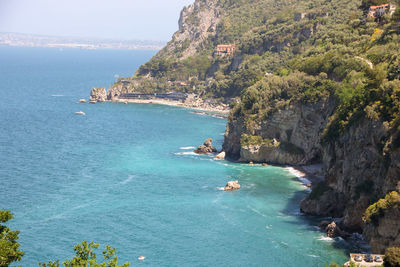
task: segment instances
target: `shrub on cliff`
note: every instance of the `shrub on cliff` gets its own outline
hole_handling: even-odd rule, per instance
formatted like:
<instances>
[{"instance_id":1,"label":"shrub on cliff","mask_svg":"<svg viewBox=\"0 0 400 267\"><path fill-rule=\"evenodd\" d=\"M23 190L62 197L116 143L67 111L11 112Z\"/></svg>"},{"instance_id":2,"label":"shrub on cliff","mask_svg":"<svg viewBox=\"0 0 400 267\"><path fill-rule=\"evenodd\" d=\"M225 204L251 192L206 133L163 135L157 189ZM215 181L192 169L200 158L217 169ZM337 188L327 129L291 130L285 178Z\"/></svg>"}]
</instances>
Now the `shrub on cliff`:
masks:
<instances>
[{"instance_id":1,"label":"shrub on cliff","mask_svg":"<svg viewBox=\"0 0 400 267\"><path fill-rule=\"evenodd\" d=\"M385 196L385 198L379 200L375 203L368 207L366 211L365 212L365 219L367 223L371 223L376 224L378 223L380 217L384 216L385 211L391 208L400 208L400 194L396 191L392 191Z\"/></svg>"},{"instance_id":2,"label":"shrub on cliff","mask_svg":"<svg viewBox=\"0 0 400 267\"><path fill-rule=\"evenodd\" d=\"M388 248L385 254L384 261L384 266L387 267L400 267L400 247L391 247L393 248Z\"/></svg>"}]
</instances>

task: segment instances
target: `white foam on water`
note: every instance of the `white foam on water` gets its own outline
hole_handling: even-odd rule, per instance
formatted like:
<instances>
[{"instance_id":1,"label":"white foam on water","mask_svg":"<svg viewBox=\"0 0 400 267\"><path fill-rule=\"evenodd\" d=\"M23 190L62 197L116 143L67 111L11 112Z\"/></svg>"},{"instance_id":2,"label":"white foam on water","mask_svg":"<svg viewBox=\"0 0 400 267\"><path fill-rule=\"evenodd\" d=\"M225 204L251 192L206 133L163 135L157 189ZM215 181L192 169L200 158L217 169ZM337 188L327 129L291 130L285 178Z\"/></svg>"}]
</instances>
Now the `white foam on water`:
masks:
<instances>
[{"instance_id":1,"label":"white foam on water","mask_svg":"<svg viewBox=\"0 0 400 267\"><path fill-rule=\"evenodd\" d=\"M192 146L189 146L185 147L181 147L178 149L185 150L196 149L194 148L197 148Z\"/></svg>"},{"instance_id":2,"label":"white foam on water","mask_svg":"<svg viewBox=\"0 0 400 267\"><path fill-rule=\"evenodd\" d=\"M173 154L178 155L199 155L193 152L178 152Z\"/></svg>"},{"instance_id":3,"label":"white foam on water","mask_svg":"<svg viewBox=\"0 0 400 267\"><path fill-rule=\"evenodd\" d=\"M328 242L334 241L334 239L326 236L319 236L321 237L317 238L317 240L324 241L330 241Z\"/></svg>"},{"instance_id":4,"label":"white foam on water","mask_svg":"<svg viewBox=\"0 0 400 267\"><path fill-rule=\"evenodd\" d=\"M285 167L284 169L288 171L292 174L299 178L301 177L305 177L306 176L305 173L295 169L292 167Z\"/></svg>"},{"instance_id":5,"label":"white foam on water","mask_svg":"<svg viewBox=\"0 0 400 267\"><path fill-rule=\"evenodd\" d=\"M223 191L224 191L224 187L217 187L218 190Z\"/></svg>"},{"instance_id":6,"label":"white foam on water","mask_svg":"<svg viewBox=\"0 0 400 267\"><path fill-rule=\"evenodd\" d=\"M65 95L54 94L50 96L54 97L63 97Z\"/></svg>"},{"instance_id":7,"label":"white foam on water","mask_svg":"<svg viewBox=\"0 0 400 267\"><path fill-rule=\"evenodd\" d=\"M272 227L272 225L266 225L265 228L267 229L271 229Z\"/></svg>"},{"instance_id":8,"label":"white foam on water","mask_svg":"<svg viewBox=\"0 0 400 267\"><path fill-rule=\"evenodd\" d=\"M119 183L123 185L129 183L131 181L133 181L131 180L135 177L132 175L131 174L128 178L121 182Z\"/></svg>"},{"instance_id":9,"label":"white foam on water","mask_svg":"<svg viewBox=\"0 0 400 267\"><path fill-rule=\"evenodd\" d=\"M285 167L284 169L288 171L293 175L296 176L299 181L305 185L313 183L308 179L307 180L306 174L304 172L294 169L296 168L290 167Z\"/></svg>"},{"instance_id":10,"label":"white foam on water","mask_svg":"<svg viewBox=\"0 0 400 267\"><path fill-rule=\"evenodd\" d=\"M310 257L319 258L320 256L315 255L311 254L305 254Z\"/></svg>"}]
</instances>

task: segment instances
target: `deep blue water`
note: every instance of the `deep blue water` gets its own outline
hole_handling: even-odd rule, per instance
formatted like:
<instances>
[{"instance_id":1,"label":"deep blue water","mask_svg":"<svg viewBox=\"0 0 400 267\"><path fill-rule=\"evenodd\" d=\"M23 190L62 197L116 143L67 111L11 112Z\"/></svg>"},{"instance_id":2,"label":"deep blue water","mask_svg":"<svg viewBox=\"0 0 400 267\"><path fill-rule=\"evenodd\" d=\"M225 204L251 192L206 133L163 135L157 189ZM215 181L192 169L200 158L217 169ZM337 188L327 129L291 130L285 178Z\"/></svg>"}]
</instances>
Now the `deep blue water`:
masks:
<instances>
[{"instance_id":1,"label":"deep blue water","mask_svg":"<svg viewBox=\"0 0 400 267\"><path fill-rule=\"evenodd\" d=\"M188 153L180 156L174 153L191 152L181 148L199 145L208 137L212 137L219 149L222 144L226 120L195 114L184 108L155 105L105 103L93 105L75 103L79 98L87 98L91 87L108 87L115 79L115 75L126 76L132 75L138 66L154 55L154 51L70 50L0 47L0 209L11 209L16 218L9 223L10 228L20 230L21 249L26 253L20 265L35 266L40 262L57 259L64 260L73 255L73 246L83 240L93 240L103 245L108 244L117 248L120 262L129 261L134 265L139 265L137 257L143 254L147 259L140 265L153 266L321 266L334 260L343 263L347 257L346 244L341 241L326 240L315 226L319 221L299 214L299 201L306 196L305 188L286 170L276 167L250 166L214 160L209 156L199 156ZM228 181L236 178L243 186L238 192L224 192L219 189ZM85 112L86 116L74 115L81 110Z\"/></svg>"}]
</instances>

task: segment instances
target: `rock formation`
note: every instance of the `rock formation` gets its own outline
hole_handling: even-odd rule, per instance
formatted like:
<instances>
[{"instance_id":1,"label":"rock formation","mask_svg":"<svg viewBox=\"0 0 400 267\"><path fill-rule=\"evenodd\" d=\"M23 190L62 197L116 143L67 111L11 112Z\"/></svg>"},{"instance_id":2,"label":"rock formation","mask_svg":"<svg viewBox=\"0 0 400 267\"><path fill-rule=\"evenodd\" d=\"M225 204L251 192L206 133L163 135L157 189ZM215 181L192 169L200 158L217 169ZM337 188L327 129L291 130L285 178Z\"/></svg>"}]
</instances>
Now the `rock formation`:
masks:
<instances>
[{"instance_id":1,"label":"rock formation","mask_svg":"<svg viewBox=\"0 0 400 267\"><path fill-rule=\"evenodd\" d=\"M340 229L340 228L334 221L332 222L325 227L327 228L325 228L327 236L333 238L338 237L347 238L350 236L349 233L346 232Z\"/></svg>"},{"instance_id":2,"label":"rock formation","mask_svg":"<svg viewBox=\"0 0 400 267\"><path fill-rule=\"evenodd\" d=\"M323 130L328 122L328 118L332 114L335 107L333 99L328 98L315 104L306 104L298 103L276 111L258 124L252 131L246 130L245 124L242 117L233 118L228 121L223 148L228 158L235 159L246 162L252 161L260 163L291 164L296 165L307 164L321 161L321 147L320 140ZM243 134L259 136L265 139L275 139L280 145L241 145L241 139Z\"/></svg>"},{"instance_id":3,"label":"rock formation","mask_svg":"<svg viewBox=\"0 0 400 267\"><path fill-rule=\"evenodd\" d=\"M107 97L107 93L105 88L93 88L90 93L90 101L102 102L106 101Z\"/></svg>"},{"instance_id":4,"label":"rock formation","mask_svg":"<svg viewBox=\"0 0 400 267\"><path fill-rule=\"evenodd\" d=\"M227 154L223 151L221 152L214 157L214 159L219 160L224 160L225 158L225 154Z\"/></svg>"},{"instance_id":5,"label":"rock formation","mask_svg":"<svg viewBox=\"0 0 400 267\"><path fill-rule=\"evenodd\" d=\"M208 139L204 141L203 145L200 145L195 151L194 149L194 153L201 154L213 153L217 152L217 150L212 144L212 138L208 138Z\"/></svg>"},{"instance_id":6,"label":"rock formation","mask_svg":"<svg viewBox=\"0 0 400 267\"><path fill-rule=\"evenodd\" d=\"M231 191L240 189L241 186L240 185L238 182L239 181L229 181L224 188L224 191Z\"/></svg>"}]
</instances>

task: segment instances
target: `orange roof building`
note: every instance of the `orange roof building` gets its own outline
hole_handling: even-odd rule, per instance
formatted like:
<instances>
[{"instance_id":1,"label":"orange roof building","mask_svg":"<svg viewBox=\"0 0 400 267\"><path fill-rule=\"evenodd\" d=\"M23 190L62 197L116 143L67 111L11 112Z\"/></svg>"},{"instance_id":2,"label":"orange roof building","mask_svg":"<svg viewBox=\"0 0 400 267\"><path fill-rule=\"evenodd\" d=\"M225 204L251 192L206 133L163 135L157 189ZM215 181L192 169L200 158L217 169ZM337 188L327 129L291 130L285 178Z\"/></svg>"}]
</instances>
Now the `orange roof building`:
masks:
<instances>
[{"instance_id":1,"label":"orange roof building","mask_svg":"<svg viewBox=\"0 0 400 267\"><path fill-rule=\"evenodd\" d=\"M369 17L379 18L387 13L390 15L392 15L397 7L392 4L382 4L384 5L374 6L370 6L370 8L368 14Z\"/></svg>"},{"instance_id":2,"label":"orange roof building","mask_svg":"<svg viewBox=\"0 0 400 267\"><path fill-rule=\"evenodd\" d=\"M232 55L234 53L236 46L233 44L220 44L222 45L218 45L214 53L214 56L219 56Z\"/></svg>"}]
</instances>

